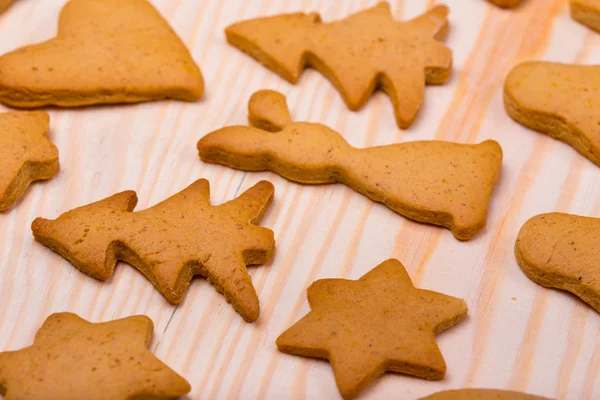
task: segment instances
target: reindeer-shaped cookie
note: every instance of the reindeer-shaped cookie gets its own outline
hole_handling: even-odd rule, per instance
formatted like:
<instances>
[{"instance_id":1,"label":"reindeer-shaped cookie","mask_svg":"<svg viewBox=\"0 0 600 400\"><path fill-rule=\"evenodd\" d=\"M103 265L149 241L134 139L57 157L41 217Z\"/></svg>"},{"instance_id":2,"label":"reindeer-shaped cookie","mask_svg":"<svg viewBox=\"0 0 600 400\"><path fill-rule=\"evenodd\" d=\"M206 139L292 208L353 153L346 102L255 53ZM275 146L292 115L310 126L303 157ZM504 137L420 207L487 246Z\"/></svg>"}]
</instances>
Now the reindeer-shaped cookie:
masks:
<instances>
[{"instance_id":1,"label":"reindeer-shaped cookie","mask_svg":"<svg viewBox=\"0 0 600 400\"><path fill-rule=\"evenodd\" d=\"M461 144L439 141L419 141L360 149L352 147L336 132L321 124L291 121L284 95L273 91L258 91L249 101L249 121L255 127L237 126L226 127L204 136L198 143L199 157L204 161L249 171L272 171L290 180L306 184L343 183L375 201L383 203L395 212L417 221L448 227L459 240L472 239L485 225L489 200L501 169L502 151L498 143L490 140L474 145Z\"/></svg>"}]
</instances>

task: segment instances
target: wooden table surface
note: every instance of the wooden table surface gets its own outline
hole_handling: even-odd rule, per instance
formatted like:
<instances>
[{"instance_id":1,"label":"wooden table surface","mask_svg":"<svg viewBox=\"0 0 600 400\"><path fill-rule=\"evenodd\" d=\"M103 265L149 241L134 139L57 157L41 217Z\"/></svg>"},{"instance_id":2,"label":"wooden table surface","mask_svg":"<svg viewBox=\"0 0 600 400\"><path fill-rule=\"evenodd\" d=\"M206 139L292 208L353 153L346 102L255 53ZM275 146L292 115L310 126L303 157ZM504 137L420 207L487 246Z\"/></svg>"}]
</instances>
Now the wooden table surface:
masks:
<instances>
[{"instance_id":1,"label":"wooden table surface","mask_svg":"<svg viewBox=\"0 0 600 400\"><path fill-rule=\"evenodd\" d=\"M565 144L518 125L509 118L502 105L502 86L505 75L519 60L540 59L582 64L600 62L600 36L569 18L567 0L528 0L514 11L501 10L482 0L448 0L451 28L447 43L454 53L454 69L449 84L426 88L424 107L410 130L398 130L388 97L378 92L359 113L349 111L332 85L316 71L307 70L298 85L291 85L226 43L223 31L228 24L247 18L293 11L319 11L325 21L338 19L369 6L376 1L276 0L152 0L185 42L204 73L206 94L198 103L166 101L137 105L51 111L51 138L60 149L61 173L49 182L34 184L17 206L0 216L0 351L28 346L41 323L51 312L70 311L95 322L144 313L155 321L154 353L192 383L191 399L334 399L340 397L328 362L285 355L276 351L275 337L308 311L305 289L316 279L328 277L357 278L390 256L403 261L415 285L466 299L470 314L463 323L437 337L449 370L444 381L432 382L390 373L363 392L363 399L412 399L444 389L467 387L509 388L561 399L600 399L600 315L572 295L538 286L525 277L514 260L513 245L520 226L531 216L552 210L600 217L600 170ZM505 151L501 178L492 199L486 229L471 242L458 242L447 229L414 223L342 185L301 186L271 173L246 173L200 162L195 145L201 136L225 125L246 124L247 102L253 92L267 87L286 93L294 120L324 123L343 134L353 146L367 146L433 138L468 143L495 139ZM275 232L278 252L270 265L249 268L262 306L259 321L247 325L205 279L194 279L182 304L172 307L137 270L121 263L111 279L102 283L82 274L62 258L33 240L29 224L37 216L52 218L65 211L128 189L137 190L140 210L167 198L200 177L210 179L213 204L229 200L259 180L268 178L276 187L275 201L262 224ZM0 18L0 53L54 36L58 14L65 0L20 0ZM414 17L432 4L430 0L393 0L392 10L397 19Z\"/></svg>"}]
</instances>

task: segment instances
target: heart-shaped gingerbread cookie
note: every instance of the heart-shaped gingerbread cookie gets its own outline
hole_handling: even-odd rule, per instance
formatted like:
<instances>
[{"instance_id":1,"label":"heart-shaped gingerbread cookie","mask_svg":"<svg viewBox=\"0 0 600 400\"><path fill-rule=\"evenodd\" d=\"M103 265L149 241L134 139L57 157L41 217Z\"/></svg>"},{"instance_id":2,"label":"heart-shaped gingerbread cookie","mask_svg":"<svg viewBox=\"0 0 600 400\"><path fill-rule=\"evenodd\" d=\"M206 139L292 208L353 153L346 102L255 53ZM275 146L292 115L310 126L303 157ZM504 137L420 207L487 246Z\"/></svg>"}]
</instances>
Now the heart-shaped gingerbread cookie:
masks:
<instances>
[{"instance_id":1,"label":"heart-shaped gingerbread cookie","mask_svg":"<svg viewBox=\"0 0 600 400\"><path fill-rule=\"evenodd\" d=\"M71 0L63 9L59 17L57 37L42 43L23 47L0 57L0 101L10 106L29 108L51 105L70 107L107 103L130 103L168 98L195 101L201 97L203 90L203 79L201 73L184 44L157 10L146 0Z\"/></svg>"}]
</instances>

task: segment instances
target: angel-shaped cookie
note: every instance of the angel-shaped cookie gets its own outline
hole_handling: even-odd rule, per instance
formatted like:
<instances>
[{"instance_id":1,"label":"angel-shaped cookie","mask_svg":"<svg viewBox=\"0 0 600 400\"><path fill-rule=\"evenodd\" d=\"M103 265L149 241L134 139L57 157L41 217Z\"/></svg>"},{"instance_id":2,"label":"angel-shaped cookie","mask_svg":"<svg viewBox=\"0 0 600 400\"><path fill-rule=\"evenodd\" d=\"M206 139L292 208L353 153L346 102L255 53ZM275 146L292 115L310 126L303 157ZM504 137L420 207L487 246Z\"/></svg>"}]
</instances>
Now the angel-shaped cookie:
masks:
<instances>
[{"instance_id":1,"label":"angel-shaped cookie","mask_svg":"<svg viewBox=\"0 0 600 400\"><path fill-rule=\"evenodd\" d=\"M373 200L383 203L395 212L417 221L448 227L459 240L470 240L485 227L488 204L501 169L502 151L498 143L490 140L474 145L435 141L419 141L360 149L352 147L336 132L321 123L291 122L284 95L273 91L259 91L249 101L249 121L255 127L237 126L225 127L203 137L197 144L201 160L249 171L270 170L290 180L306 184L343 183Z\"/></svg>"}]
</instances>

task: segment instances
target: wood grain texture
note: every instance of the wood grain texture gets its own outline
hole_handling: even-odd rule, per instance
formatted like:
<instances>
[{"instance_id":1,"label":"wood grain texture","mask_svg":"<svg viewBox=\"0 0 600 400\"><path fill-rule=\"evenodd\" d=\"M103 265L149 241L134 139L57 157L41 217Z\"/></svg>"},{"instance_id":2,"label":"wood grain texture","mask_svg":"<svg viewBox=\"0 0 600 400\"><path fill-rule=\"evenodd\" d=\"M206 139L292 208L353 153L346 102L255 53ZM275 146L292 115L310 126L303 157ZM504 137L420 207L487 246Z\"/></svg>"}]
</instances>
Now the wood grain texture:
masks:
<instances>
[{"instance_id":1,"label":"wood grain texture","mask_svg":"<svg viewBox=\"0 0 600 400\"><path fill-rule=\"evenodd\" d=\"M548 397L590 400L600 398L600 316L572 295L534 285L518 268L512 249L519 227L534 214L557 211L600 217L600 170L566 145L514 123L503 109L501 88L506 73L519 61L534 59L567 62L600 63L600 41L597 35L570 19L566 0L528 0L515 10L505 11L480 0L446 0L450 10L450 31L447 43L454 51L454 69L448 85L426 87L424 107L412 127L404 131L397 129L388 97L378 92L359 113L348 111L334 87L315 71L307 71L294 87L226 43L223 28L239 20L276 13L317 10L327 22L375 4L376 0L347 0L340 2L309 0L151 0L185 41L207 81L205 97L198 103L167 101L138 105L97 107L78 110L51 109L51 138L59 147L62 170L52 181L34 184L13 209L0 215L0 350L26 347L45 318L52 312L72 311L93 322L145 313L155 321L154 353L188 380L194 389L188 399L294 399L339 398L330 366L325 362L280 354L274 343L278 335L308 311L306 288L316 279L328 277L358 278L388 257L399 257L417 286L466 299L470 312L465 322L437 337L449 370L444 381L431 382L389 373L365 391L361 399L412 399L445 389L468 386L521 390ZM267 88L284 92L295 120L321 122L342 133L351 145L360 147L434 138L472 143L494 138L504 150L503 174L491 202L486 230L471 242L459 242L445 229L411 222L341 185L305 186L292 183L270 173L246 173L198 161L195 145L200 136L226 125L246 124L247 102L253 91ZM263 178L275 184L275 202L262 223L276 232L276 258L267 266L249 269L262 306L259 321L248 325L204 279L194 279L183 302L177 307L170 305L136 269L120 264L109 282L98 282L84 275L33 239L29 225L36 216L52 218L67 210L131 188L138 193L142 210L177 192L198 178L210 179L213 203L228 201ZM0 53L54 36L59 11L66 1L19 0L0 19ZM413 18L435 2L423 0L392 1L395 18Z\"/></svg>"}]
</instances>

